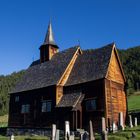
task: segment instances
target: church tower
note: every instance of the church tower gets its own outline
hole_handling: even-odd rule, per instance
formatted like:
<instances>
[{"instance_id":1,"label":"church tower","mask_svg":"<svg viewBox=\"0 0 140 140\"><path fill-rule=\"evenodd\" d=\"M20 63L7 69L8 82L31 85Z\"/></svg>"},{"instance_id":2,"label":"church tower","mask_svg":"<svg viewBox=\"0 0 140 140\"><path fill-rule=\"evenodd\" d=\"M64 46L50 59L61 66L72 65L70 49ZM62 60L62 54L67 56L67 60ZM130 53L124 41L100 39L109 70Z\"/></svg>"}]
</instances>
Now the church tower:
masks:
<instances>
[{"instance_id":1,"label":"church tower","mask_svg":"<svg viewBox=\"0 0 140 140\"><path fill-rule=\"evenodd\" d=\"M53 34L51 22L50 22L48 26L48 28L45 38L43 45L41 45L39 49L40 49L40 62L43 63L47 61L51 60L52 56L55 54L59 51L59 48L55 43Z\"/></svg>"}]
</instances>

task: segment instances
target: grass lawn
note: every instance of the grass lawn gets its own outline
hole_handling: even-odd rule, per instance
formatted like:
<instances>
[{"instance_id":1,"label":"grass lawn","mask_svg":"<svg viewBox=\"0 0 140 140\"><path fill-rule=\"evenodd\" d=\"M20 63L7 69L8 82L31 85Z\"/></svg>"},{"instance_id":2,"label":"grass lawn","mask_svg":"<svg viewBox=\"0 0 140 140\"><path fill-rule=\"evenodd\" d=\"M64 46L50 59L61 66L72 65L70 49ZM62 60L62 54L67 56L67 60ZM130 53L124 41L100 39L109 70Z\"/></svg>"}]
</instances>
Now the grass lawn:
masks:
<instances>
[{"instance_id":1,"label":"grass lawn","mask_svg":"<svg viewBox=\"0 0 140 140\"><path fill-rule=\"evenodd\" d=\"M137 126L139 127L129 128L128 127L123 131L122 131L112 134L109 135L109 140L136 140L140 140L140 126ZM134 132L136 134L136 138L134 138L132 139L132 132Z\"/></svg>"},{"instance_id":2,"label":"grass lawn","mask_svg":"<svg viewBox=\"0 0 140 140\"><path fill-rule=\"evenodd\" d=\"M15 135L14 140L50 140L50 138L43 136L16 136ZM0 140L9 140L9 137L1 136L0 135Z\"/></svg>"},{"instance_id":3,"label":"grass lawn","mask_svg":"<svg viewBox=\"0 0 140 140\"><path fill-rule=\"evenodd\" d=\"M140 95L139 94L135 94L128 97L128 109L129 111L134 110L140 110Z\"/></svg>"}]
</instances>

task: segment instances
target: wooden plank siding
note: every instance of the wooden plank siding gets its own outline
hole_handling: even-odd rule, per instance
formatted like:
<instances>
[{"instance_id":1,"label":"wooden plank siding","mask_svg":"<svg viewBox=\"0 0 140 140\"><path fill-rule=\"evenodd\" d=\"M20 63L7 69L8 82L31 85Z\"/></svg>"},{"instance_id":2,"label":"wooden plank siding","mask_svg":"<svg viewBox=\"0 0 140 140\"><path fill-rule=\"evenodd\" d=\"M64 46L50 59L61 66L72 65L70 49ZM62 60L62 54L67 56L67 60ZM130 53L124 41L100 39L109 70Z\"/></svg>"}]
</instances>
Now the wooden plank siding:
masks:
<instances>
[{"instance_id":1,"label":"wooden plank siding","mask_svg":"<svg viewBox=\"0 0 140 140\"><path fill-rule=\"evenodd\" d=\"M11 127L11 126L14 127L42 127L47 125L47 126L52 124L55 118L54 119L55 115L54 112L56 103L55 100L55 95L56 93L55 86L51 86L46 88L35 90L29 91L24 94L25 93L20 93L12 94L10 95L9 110L9 117L8 126ZM52 101L52 112L43 112L41 111L42 103L43 100L48 100ZM21 109L22 105L26 105L24 104L29 104L30 106L29 113L21 113ZM15 102L15 97L18 96L19 96L19 102Z\"/></svg>"},{"instance_id":2,"label":"wooden plank siding","mask_svg":"<svg viewBox=\"0 0 140 140\"><path fill-rule=\"evenodd\" d=\"M112 52L112 53L108 69L107 75L105 81L105 86L106 104L106 122L108 127L109 122L108 121L110 120L111 125L114 121L116 125L119 123L119 112L123 112L124 122L125 125L126 111L126 96L124 87L125 83L125 79L121 65L118 57L116 49L114 48Z\"/></svg>"},{"instance_id":3,"label":"wooden plank siding","mask_svg":"<svg viewBox=\"0 0 140 140\"><path fill-rule=\"evenodd\" d=\"M111 80L112 81L118 82L119 83L124 84L125 80L124 82L124 79L120 65L122 64L119 64L119 62L117 58L117 55L114 48L112 53L110 62L107 75L107 79Z\"/></svg>"},{"instance_id":4,"label":"wooden plank siding","mask_svg":"<svg viewBox=\"0 0 140 140\"><path fill-rule=\"evenodd\" d=\"M63 91L62 88L59 87L62 86L60 87L64 86L67 81L69 76L71 72L75 62L79 54L82 53L80 49L81 48L78 48L73 57L71 61L66 69L64 73L57 84L56 95L56 104L58 104L61 99L63 95Z\"/></svg>"},{"instance_id":5,"label":"wooden plank siding","mask_svg":"<svg viewBox=\"0 0 140 140\"><path fill-rule=\"evenodd\" d=\"M104 117L105 117L105 103L104 86L104 79L100 79L100 80L93 81L70 86L64 87L64 94L69 94L75 92L80 92L85 95L84 99L81 105L82 109L82 120L81 125L82 123L82 128L84 128L88 130L89 122L89 120L92 120L94 124L93 127L94 127L94 131L98 132L101 131L101 118ZM96 106L97 106L96 110L88 111L86 109L86 101L91 99L96 99Z\"/></svg>"}]
</instances>

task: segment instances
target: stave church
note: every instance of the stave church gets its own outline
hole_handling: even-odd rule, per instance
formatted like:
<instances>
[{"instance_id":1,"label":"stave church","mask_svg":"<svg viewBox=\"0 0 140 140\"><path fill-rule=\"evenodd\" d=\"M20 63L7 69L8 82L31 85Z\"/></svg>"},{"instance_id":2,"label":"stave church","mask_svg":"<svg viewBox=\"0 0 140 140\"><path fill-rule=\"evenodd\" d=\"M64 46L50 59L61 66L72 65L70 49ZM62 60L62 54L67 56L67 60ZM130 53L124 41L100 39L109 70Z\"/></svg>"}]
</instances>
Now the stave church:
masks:
<instances>
[{"instance_id":1,"label":"stave church","mask_svg":"<svg viewBox=\"0 0 140 140\"><path fill-rule=\"evenodd\" d=\"M59 129L64 129L64 122L69 121L72 130L83 129L87 129L89 125L89 121L92 120L93 126L95 131L99 131L101 128L101 118L105 116L106 128L107 128L114 123L114 124L118 125L119 119L119 113L122 112L123 114L123 122L125 125L126 111L127 111L126 100L125 86L126 80L116 47L114 43L112 43L97 49L92 49L94 45L89 46L89 50L82 50L79 46L75 46L59 52L59 47L56 43L54 39L51 22L49 24L48 29L43 44L39 47L40 53L40 58L32 63L26 71L21 80L17 83L15 87L10 93L9 111L9 115L8 128L50 128L53 123L55 123Z\"/></svg>"}]
</instances>

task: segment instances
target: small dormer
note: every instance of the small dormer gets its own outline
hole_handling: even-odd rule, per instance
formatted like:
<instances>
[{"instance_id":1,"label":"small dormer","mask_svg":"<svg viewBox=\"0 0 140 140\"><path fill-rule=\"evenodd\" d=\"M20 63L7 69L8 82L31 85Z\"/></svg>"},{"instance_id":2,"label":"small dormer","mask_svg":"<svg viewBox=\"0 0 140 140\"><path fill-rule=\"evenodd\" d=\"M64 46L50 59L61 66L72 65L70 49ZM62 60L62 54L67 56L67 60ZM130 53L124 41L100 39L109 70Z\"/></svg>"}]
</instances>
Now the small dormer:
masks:
<instances>
[{"instance_id":1,"label":"small dormer","mask_svg":"<svg viewBox=\"0 0 140 140\"><path fill-rule=\"evenodd\" d=\"M59 52L59 48L56 44L54 40L54 38L52 28L51 22L50 21L48 28L45 38L43 45L41 45L39 49L40 49L40 62L43 63L46 61L47 61L51 60L52 56L58 52Z\"/></svg>"}]
</instances>

